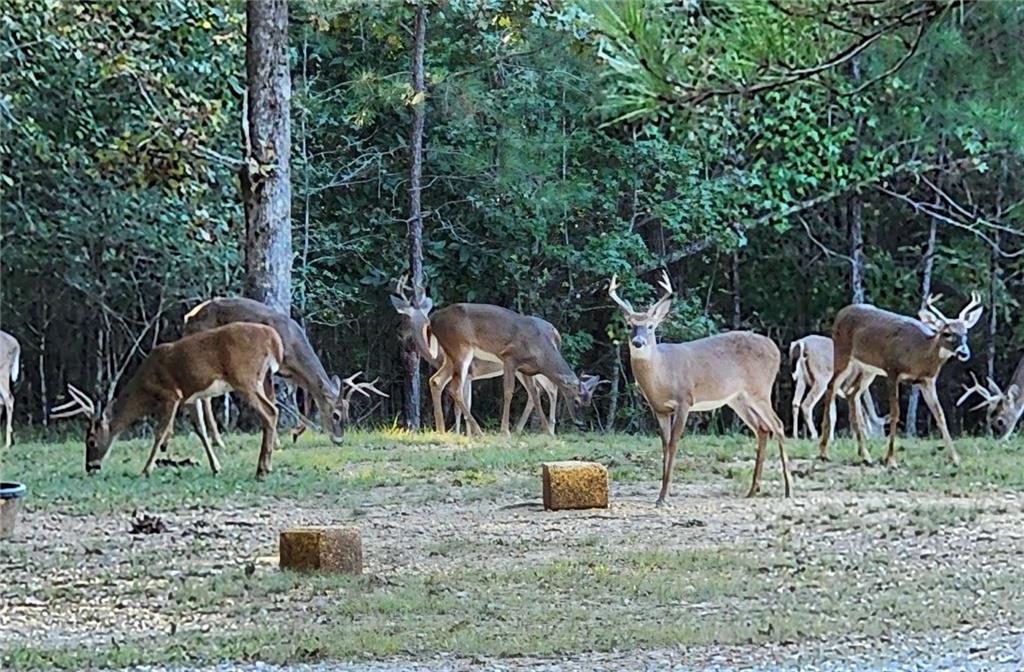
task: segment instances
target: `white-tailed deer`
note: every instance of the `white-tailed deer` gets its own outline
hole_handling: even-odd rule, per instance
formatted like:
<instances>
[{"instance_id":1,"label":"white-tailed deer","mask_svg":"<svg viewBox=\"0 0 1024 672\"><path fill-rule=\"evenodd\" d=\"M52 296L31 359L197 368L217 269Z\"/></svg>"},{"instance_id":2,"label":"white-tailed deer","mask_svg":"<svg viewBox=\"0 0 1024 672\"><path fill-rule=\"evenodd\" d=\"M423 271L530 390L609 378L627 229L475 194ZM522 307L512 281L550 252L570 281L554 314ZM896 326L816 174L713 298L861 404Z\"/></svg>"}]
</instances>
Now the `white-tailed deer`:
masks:
<instances>
[{"instance_id":1,"label":"white-tailed deer","mask_svg":"<svg viewBox=\"0 0 1024 672\"><path fill-rule=\"evenodd\" d=\"M658 421L663 451L662 483L657 505L663 507L669 494L675 454L690 411L707 411L728 405L757 436L757 451L752 484L746 496L751 497L758 493L767 443L773 435L778 442L786 498L792 495L792 481L784 444L784 425L772 407L772 388L781 364L780 350L770 338L750 332L728 332L684 343L657 343L656 330L669 314L674 293L667 275L663 273L660 283L662 295L646 312L638 312L617 294L617 277L613 275L609 287L609 296L620 308L630 329L629 345L631 366L636 380Z\"/></svg>"},{"instance_id":2,"label":"white-tailed deer","mask_svg":"<svg viewBox=\"0 0 1024 672\"><path fill-rule=\"evenodd\" d=\"M435 337L426 335L430 321L429 314L433 305L431 299L422 295L414 306L413 298L409 296L405 278L401 278L396 286L395 293L389 297L395 310L409 320L410 335L419 355L436 371L444 366L445 356ZM471 365L464 384L463 394L467 408L472 412L472 385L474 381L500 377L503 373L503 366L498 362L474 359ZM548 428L551 435L555 432L557 409L558 387L541 373L531 378L547 394L549 402ZM528 393L527 403L515 427L515 432L520 433L524 428L534 408L532 400ZM439 397L450 380L451 368L448 367L448 378L430 386L431 394ZM456 407L454 413L455 433L461 433L462 412ZM525 389L530 379L517 371L516 377ZM538 413L544 412L538 408Z\"/></svg>"},{"instance_id":3,"label":"white-tailed deer","mask_svg":"<svg viewBox=\"0 0 1024 672\"><path fill-rule=\"evenodd\" d=\"M69 384L70 401L52 410L51 417L57 419L88 413L90 421L86 436L86 472L99 470L114 441L136 420L151 416L156 418L155 441L142 473L145 477L151 473L157 453L170 439L176 414L182 404L187 406L194 429L201 439L212 471L218 474L220 466L211 444L201 426L203 420L200 407L191 402L236 391L260 416L263 434L256 475L259 480L265 478L271 469L271 458L276 439L278 412L274 399L271 375L278 370L284 355L284 347L276 330L265 325L239 322L185 336L177 341L156 346L126 383L101 410L86 394Z\"/></svg>"},{"instance_id":4,"label":"white-tailed deer","mask_svg":"<svg viewBox=\"0 0 1024 672\"><path fill-rule=\"evenodd\" d=\"M982 401L969 410L987 409L987 418L990 429L999 439L1006 439L1011 435L1024 411L1024 357L1018 364L1005 390L1001 390L992 378L987 379L988 388L981 386L972 372L973 384L970 388L965 386L965 392L957 401L958 406L975 393L982 397Z\"/></svg>"},{"instance_id":5,"label":"white-tailed deer","mask_svg":"<svg viewBox=\"0 0 1024 672\"><path fill-rule=\"evenodd\" d=\"M569 398L570 415L578 423L578 411L590 403L594 390L601 381L598 377L586 377L581 381L566 363L560 351L561 338L554 326L541 318L523 315L505 308L487 304L457 303L436 311L426 325L424 340L428 343L435 338L444 354L441 366L430 379L436 430L446 431L440 395L446 388L465 418L471 433L482 436L482 430L468 409L465 397L465 384L474 360L497 363L502 367L504 397L501 427L502 434L510 434L510 408L518 373L528 378L543 374ZM533 407L542 409L536 385L526 379L523 383ZM544 432L553 433L548 419L543 412L538 412Z\"/></svg>"},{"instance_id":6,"label":"white-tailed deer","mask_svg":"<svg viewBox=\"0 0 1024 672\"><path fill-rule=\"evenodd\" d=\"M949 459L954 465L960 463L937 395L936 380L944 363L952 356L964 362L971 358L967 340L968 332L980 319L983 308L979 295L973 292L971 300L956 319L947 318L933 305L941 296L929 296L917 319L879 309L869 304L852 304L839 311L833 326L834 356L834 372L826 393L826 404L832 404L837 385L841 387L851 380L856 381L847 398L851 405L852 425L857 439L859 456L866 463L870 463L858 403L860 397L877 375L889 378L890 426L885 463L890 466L896 466L895 439L899 416L899 384L904 381L916 382L920 387L922 395L940 429ZM822 423L822 433L819 445L819 459L828 460L828 445L832 432L832 417L825 413Z\"/></svg>"},{"instance_id":7,"label":"white-tailed deer","mask_svg":"<svg viewBox=\"0 0 1024 672\"><path fill-rule=\"evenodd\" d=\"M5 447L10 448L12 444L12 429L14 406L14 398L10 383L17 382L20 371L20 346L17 340L7 332L0 331L0 403L2 403L6 426Z\"/></svg>"},{"instance_id":8,"label":"white-tailed deer","mask_svg":"<svg viewBox=\"0 0 1024 672\"><path fill-rule=\"evenodd\" d=\"M357 392L366 396L371 392L384 397L389 396L374 386L375 381L355 383L358 373L342 381L337 375L329 376L300 325L288 316L258 301L239 297L215 298L198 305L185 316L184 335L191 334L232 323L247 322L266 325L276 330L284 345L284 359L280 363L278 374L293 381L313 398L321 414L321 422L335 444L341 441L345 427L350 421L351 397ZM215 441L222 449L224 445L220 435L209 398L201 400L207 426Z\"/></svg>"},{"instance_id":9,"label":"white-tailed deer","mask_svg":"<svg viewBox=\"0 0 1024 672\"><path fill-rule=\"evenodd\" d=\"M793 429L792 438L799 438L800 418L802 412L807 431L812 439L818 439L818 426L813 420L814 409L825 393L827 386L833 375L834 346L830 337L817 335L809 335L790 343L790 359L793 370L792 374L795 384L792 407ZM879 417L869 390L865 390L862 400L861 411L867 416L868 424L867 433L872 439L884 436L886 418ZM831 424L834 432L836 407L834 399L827 412L831 413L833 418ZM837 391L838 396L845 398L846 388ZM829 439L834 440L834 434Z\"/></svg>"}]
</instances>

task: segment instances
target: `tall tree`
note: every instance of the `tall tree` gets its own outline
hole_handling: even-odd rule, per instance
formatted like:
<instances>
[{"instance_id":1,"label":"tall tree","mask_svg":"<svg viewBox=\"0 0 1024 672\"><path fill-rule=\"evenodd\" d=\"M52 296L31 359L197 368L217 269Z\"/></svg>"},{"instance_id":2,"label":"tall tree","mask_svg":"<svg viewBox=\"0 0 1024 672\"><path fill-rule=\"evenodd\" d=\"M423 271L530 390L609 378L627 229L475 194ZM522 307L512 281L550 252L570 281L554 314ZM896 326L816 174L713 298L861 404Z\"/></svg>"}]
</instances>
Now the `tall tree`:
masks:
<instances>
[{"instance_id":1,"label":"tall tree","mask_svg":"<svg viewBox=\"0 0 1024 672\"><path fill-rule=\"evenodd\" d=\"M418 305L423 295L423 246L422 235L423 227L421 205L421 184L423 153L423 139L425 116L425 89L424 66L426 9L421 1L416 7L412 56L412 98L410 102L414 114L410 140L410 168L408 228L407 237L410 273L413 290L413 302ZM420 412L421 386L418 354L410 339L405 350L407 384L404 413L407 428L416 430L420 429Z\"/></svg>"},{"instance_id":2,"label":"tall tree","mask_svg":"<svg viewBox=\"0 0 1024 672\"><path fill-rule=\"evenodd\" d=\"M247 3L247 40L246 44L247 106L243 128L247 164L240 170L246 220L245 273L244 294L286 312L290 312L293 253L291 228L290 137L290 109L291 87L287 44L288 16L287 0L260 0Z\"/></svg>"}]
</instances>

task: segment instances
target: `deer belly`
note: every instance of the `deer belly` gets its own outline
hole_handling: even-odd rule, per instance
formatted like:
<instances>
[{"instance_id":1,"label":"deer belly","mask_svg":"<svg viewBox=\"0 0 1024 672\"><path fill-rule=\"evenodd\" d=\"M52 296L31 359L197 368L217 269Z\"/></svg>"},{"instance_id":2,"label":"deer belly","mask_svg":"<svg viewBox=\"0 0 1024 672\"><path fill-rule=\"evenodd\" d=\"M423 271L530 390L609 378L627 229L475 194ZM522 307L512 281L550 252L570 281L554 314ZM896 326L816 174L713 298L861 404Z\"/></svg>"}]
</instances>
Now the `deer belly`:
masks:
<instances>
[{"instance_id":1,"label":"deer belly","mask_svg":"<svg viewBox=\"0 0 1024 672\"><path fill-rule=\"evenodd\" d=\"M477 359L490 362L498 363L502 363L502 359L496 355L492 353L476 349L472 350L472 356Z\"/></svg>"},{"instance_id":2,"label":"deer belly","mask_svg":"<svg viewBox=\"0 0 1024 672\"><path fill-rule=\"evenodd\" d=\"M193 394L183 402L187 404L197 400L214 397L221 396L233 391L233 387L225 381L217 380L208 387Z\"/></svg>"},{"instance_id":3,"label":"deer belly","mask_svg":"<svg viewBox=\"0 0 1024 672\"><path fill-rule=\"evenodd\" d=\"M867 364L862 361L855 358L851 358L851 366L854 367L851 373L859 372L873 376L879 376L886 377L886 373L883 369Z\"/></svg>"},{"instance_id":4,"label":"deer belly","mask_svg":"<svg viewBox=\"0 0 1024 672\"><path fill-rule=\"evenodd\" d=\"M707 411L719 408L728 404L738 396L738 392L719 400L703 400L695 403L690 407L690 411Z\"/></svg>"}]
</instances>

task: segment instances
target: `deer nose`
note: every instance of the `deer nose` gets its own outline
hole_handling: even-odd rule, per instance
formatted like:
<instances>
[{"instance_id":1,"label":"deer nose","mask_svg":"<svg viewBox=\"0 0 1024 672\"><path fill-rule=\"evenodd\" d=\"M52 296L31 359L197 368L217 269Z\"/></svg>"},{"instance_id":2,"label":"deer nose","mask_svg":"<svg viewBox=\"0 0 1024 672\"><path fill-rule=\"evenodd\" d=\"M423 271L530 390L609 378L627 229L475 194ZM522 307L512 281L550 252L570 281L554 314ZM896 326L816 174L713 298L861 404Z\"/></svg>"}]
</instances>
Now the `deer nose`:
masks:
<instances>
[{"instance_id":1,"label":"deer nose","mask_svg":"<svg viewBox=\"0 0 1024 672\"><path fill-rule=\"evenodd\" d=\"M969 346L965 343L963 343L956 349L955 354L959 361L964 362L969 361L971 354Z\"/></svg>"},{"instance_id":2,"label":"deer nose","mask_svg":"<svg viewBox=\"0 0 1024 672\"><path fill-rule=\"evenodd\" d=\"M631 340L632 346L638 349L644 347L645 343L644 339L640 337L635 337Z\"/></svg>"}]
</instances>

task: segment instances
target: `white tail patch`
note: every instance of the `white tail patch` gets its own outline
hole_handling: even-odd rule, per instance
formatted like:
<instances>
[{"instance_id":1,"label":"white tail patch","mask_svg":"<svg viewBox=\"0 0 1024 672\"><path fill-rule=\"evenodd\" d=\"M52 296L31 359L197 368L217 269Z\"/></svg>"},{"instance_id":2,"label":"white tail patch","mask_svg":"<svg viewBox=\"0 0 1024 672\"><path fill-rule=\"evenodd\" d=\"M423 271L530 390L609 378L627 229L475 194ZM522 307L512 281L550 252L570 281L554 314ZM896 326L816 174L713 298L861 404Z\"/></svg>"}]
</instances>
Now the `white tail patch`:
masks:
<instances>
[{"instance_id":1,"label":"white tail patch","mask_svg":"<svg viewBox=\"0 0 1024 672\"><path fill-rule=\"evenodd\" d=\"M271 374L276 374L280 369L280 364L274 356L270 354L269 358L269 370Z\"/></svg>"},{"instance_id":2,"label":"white tail patch","mask_svg":"<svg viewBox=\"0 0 1024 672\"><path fill-rule=\"evenodd\" d=\"M440 353L440 346L438 340L434 336L429 333L429 325L425 324L423 327L423 338L426 343L431 357L436 359Z\"/></svg>"},{"instance_id":3,"label":"white tail patch","mask_svg":"<svg viewBox=\"0 0 1024 672\"><path fill-rule=\"evenodd\" d=\"M184 317L184 321L186 324L208 305L213 300L208 300L201 303L188 312Z\"/></svg>"},{"instance_id":4,"label":"white tail patch","mask_svg":"<svg viewBox=\"0 0 1024 672\"><path fill-rule=\"evenodd\" d=\"M17 382L19 378L20 370L20 352L15 352L12 363L11 368L11 378L12 382Z\"/></svg>"}]
</instances>

